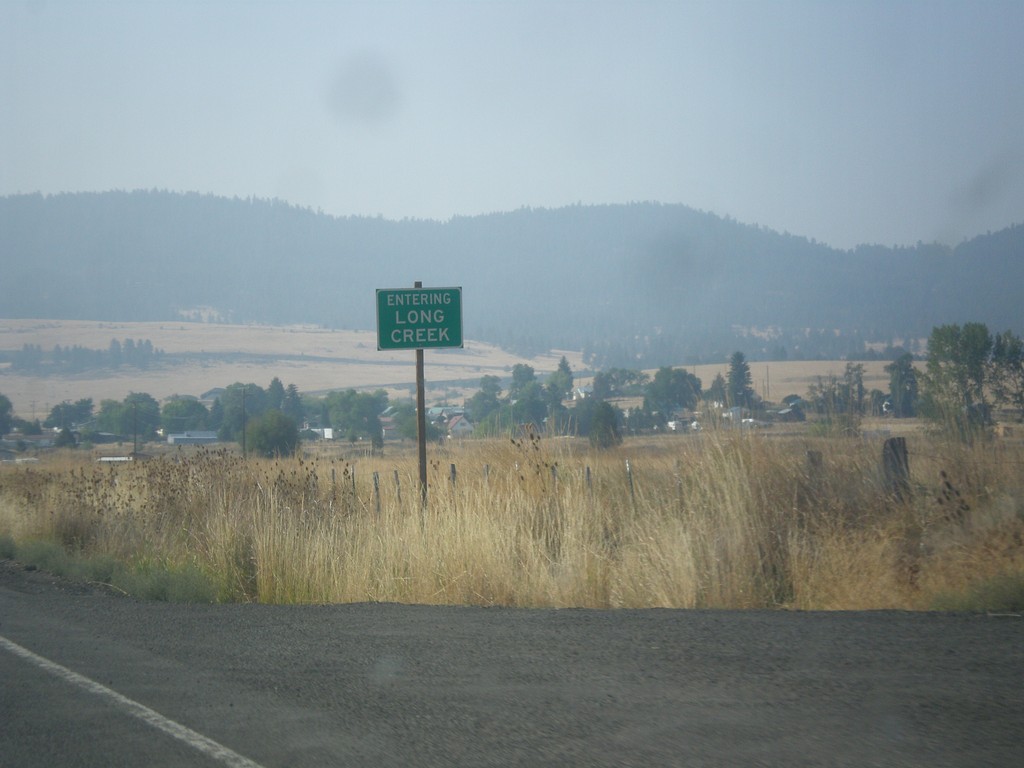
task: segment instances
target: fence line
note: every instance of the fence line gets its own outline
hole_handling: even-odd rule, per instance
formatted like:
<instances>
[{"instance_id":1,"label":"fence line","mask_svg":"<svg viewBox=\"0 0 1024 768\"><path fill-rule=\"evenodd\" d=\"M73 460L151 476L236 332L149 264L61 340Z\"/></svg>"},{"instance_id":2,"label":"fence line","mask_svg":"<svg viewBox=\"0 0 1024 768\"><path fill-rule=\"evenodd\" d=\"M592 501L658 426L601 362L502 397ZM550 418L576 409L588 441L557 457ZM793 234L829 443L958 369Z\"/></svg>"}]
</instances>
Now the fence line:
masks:
<instances>
[{"instance_id":1,"label":"fence line","mask_svg":"<svg viewBox=\"0 0 1024 768\"><path fill-rule=\"evenodd\" d=\"M885 488L896 501L909 501L913 495L910 477L910 454L904 437L885 439L881 451L880 475ZM827 472L822 451L808 448L805 454L805 475L812 489L824 487ZM626 457L623 467L630 503L635 510L638 503L637 479L633 461ZM371 473L372 486L370 506L380 517L383 501L383 491L378 470ZM349 478L348 509L352 512L359 497L355 467L350 464L345 471ZM589 499L593 500L595 489L594 471L590 464L584 464L580 469L583 488ZM685 506L682 464L677 457L674 470L676 497L681 511ZM449 493L454 501L461 486L457 464L451 461L446 479ZM558 493L564 482L557 464L550 464L551 492ZM392 472L396 501L400 507L403 501L400 473L396 467ZM484 489L492 490L492 466L486 463L481 470ZM337 491L336 469L331 467L331 499L336 501ZM512 470L522 478L522 467L518 461L511 465ZM918 453L917 457L938 458Z\"/></svg>"}]
</instances>

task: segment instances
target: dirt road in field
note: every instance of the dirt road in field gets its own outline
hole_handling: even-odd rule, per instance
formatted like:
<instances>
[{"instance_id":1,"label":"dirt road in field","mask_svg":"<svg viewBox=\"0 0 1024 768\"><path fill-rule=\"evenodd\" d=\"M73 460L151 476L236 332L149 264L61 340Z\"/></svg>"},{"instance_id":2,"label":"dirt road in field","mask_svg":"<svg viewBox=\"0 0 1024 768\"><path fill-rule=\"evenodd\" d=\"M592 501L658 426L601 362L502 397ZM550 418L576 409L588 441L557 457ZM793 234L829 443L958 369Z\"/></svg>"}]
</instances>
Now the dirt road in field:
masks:
<instances>
[{"instance_id":1,"label":"dirt road in field","mask_svg":"<svg viewBox=\"0 0 1024 768\"><path fill-rule=\"evenodd\" d=\"M7 766L216 766L565 766L1018 766L1024 764L1024 687L1024 620L1018 617L886 613L530 610L372 605L281 607L253 605L200 606L143 603L0 562L0 764Z\"/></svg>"}]
</instances>

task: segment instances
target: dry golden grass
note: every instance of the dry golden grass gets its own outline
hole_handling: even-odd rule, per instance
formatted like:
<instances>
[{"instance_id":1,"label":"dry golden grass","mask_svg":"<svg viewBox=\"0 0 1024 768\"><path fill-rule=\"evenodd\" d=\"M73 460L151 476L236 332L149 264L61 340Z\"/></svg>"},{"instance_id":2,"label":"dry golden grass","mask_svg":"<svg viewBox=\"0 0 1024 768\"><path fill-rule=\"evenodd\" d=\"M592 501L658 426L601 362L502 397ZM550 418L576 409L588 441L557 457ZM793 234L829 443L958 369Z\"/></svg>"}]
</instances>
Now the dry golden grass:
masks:
<instances>
[{"instance_id":1,"label":"dry golden grass","mask_svg":"<svg viewBox=\"0 0 1024 768\"><path fill-rule=\"evenodd\" d=\"M881 440L789 438L712 433L629 442L614 451L594 452L582 441L527 436L517 440L472 441L430 451L428 505L420 506L414 451L348 460L323 456L277 461L245 461L231 453L203 451L121 466L86 464L73 454L47 465L0 468L0 534L21 543L44 538L87 556L200 569L223 599L283 603L376 601L522 606L788 608L802 609L929 608L940 597L993 577L1024 574L1024 449L1002 443L949 444L921 435L909 438L913 497L904 503L893 498L881 477ZM810 450L820 453L820 465L807 461Z\"/></svg>"},{"instance_id":2,"label":"dry golden grass","mask_svg":"<svg viewBox=\"0 0 1024 768\"><path fill-rule=\"evenodd\" d=\"M411 353L377 351L375 332L325 329L311 326L273 326L180 322L111 323L93 321L0 319L0 350L16 351L28 342L49 351L56 345L106 349L113 338L147 339L167 353L254 354L280 357L270 362L265 358L248 362L208 360L143 371L125 368L117 372L98 371L67 377L38 377L17 375L0 367L0 391L11 400L19 417L38 415L59 402L90 397L97 403L104 399L122 400L129 392L147 392L159 400L174 394L196 394L239 381L266 385L275 376L307 393L343 389L383 388L394 396L410 396L415 378L414 357ZM523 358L481 342L467 341L465 349L429 351L426 357L427 385L434 381L462 382L453 386L437 387L427 395L432 399L459 402L473 393L483 375L505 376L517 362L529 364L541 375L555 370L563 354L576 372L584 368L580 352L559 350L533 358ZM777 402L789 394L804 395L817 377L842 376L845 361L785 361L751 364L752 386L763 398ZM864 362L866 389L888 390L885 362ZM728 374L728 363L687 366L707 387L718 373Z\"/></svg>"},{"instance_id":3,"label":"dry golden grass","mask_svg":"<svg viewBox=\"0 0 1024 768\"><path fill-rule=\"evenodd\" d=\"M94 321L0 320L0 350L20 350L25 343L38 345L48 352L55 346L107 349L112 339L149 339L155 347L167 353L248 354L264 356L247 362L209 359L144 370L94 371L66 377L21 376L0 366L0 391L12 401L16 413L24 418L42 414L57 403L91 397L97 405L103 399L121 400L130 392L147 392L159 400L174 394L195 395L239 381L266 386L275 375L286 384L293 383L304 393L344 389L382 388L396 395L409 396L415 383L415 357L412 352L377 351L375 331L345 331L306 326L229 325L181 322L107 323ZM563 354L577 371L583 366L579 352L559 351L525 359L481 342L467 341L464 349L431 350L425 359L427 381L462 381L465 386L438 388L431 396L444 397L450 388L463 397L469 389L476 390L483 375L505 376L517 362L532 365L540 375L555 370Z\"/></svg>"}]
</instances>

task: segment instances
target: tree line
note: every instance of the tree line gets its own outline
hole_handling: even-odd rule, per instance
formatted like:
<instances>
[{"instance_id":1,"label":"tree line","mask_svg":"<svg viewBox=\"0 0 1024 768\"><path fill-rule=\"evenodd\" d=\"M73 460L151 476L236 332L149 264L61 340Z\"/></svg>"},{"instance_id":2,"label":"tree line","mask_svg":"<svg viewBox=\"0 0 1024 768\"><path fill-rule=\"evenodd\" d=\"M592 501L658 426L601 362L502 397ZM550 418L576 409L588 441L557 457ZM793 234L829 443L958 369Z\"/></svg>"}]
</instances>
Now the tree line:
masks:
<instances>
[{"instance_id":1,"label":"tree line","mask_svg":"<svg viewBox=\"0 0 1024 768\"><path fill-rule=\"evenodd\" d=\"M55 345L51 351L44 351L40 345L25 343L20 350L9 353L11 371L39 376L77 373L89 370L118 368L124 366L142 369L147 369L160 362L164 356L164 351L154 347L149 339L136 340L128 337L122 341L113 338L107 349L91 349L77 345L69 346Z\"/></svg>"},{"instance_id":2,"label":"tree line","mask_svg":"<svg viewBox=\"0 0 1024 768\"><path fill-rule=\"evenodd\" d=\"M529 364L513 366L507 392L496 375L483 376L478 391L464 401L463 411L478 436L506 435L526 425L541 433L586 436L599 448L618 444L625 434L662 430L702 412L735 412L732 417L754 416L803 420L810 411L821 429L855 433L864 414L887 415L897 419L922 415L963 435L992 423L993 409L1003 407L1024 416L1024 342L1010 331L992 334L984 323L934 326L928 341L924 370L912 354L903 352L884 368L889 377L889 392L865 389L863 363L847 362L842 374L816 378L804 395L790 394L774 410L755 393L748 361L739 350L730 357L727 372L716 376L706 389L699 378L684 369L664 366L653 372L614 367L595 374L588 392L576 392L574 373L563 356L556 370L542 380ZM55 405L41 423L14 418L9 399L0 394L0 433L40 434L43 428L60 431L63 445L94 438L103 433L149 440L158 432L216 431L219 440L240 442L247 450L268 455L294 452L305 425L329 427L349 442L364 441L375 450L383 445L385 419L399 437L416 438L416 410L411 400L391 403L386 392L334 391L323 397L303 397L294 383L286 387L276 376L266 388L253 383L228 385L208 406L193 396L174 395L161 404L147 393L131 393L121 401L103 400L96 409L91 397ZM621 410L613 401L633 397L640 404ZM429 424L431 439L444 436L443 425Z\"/></svg>"}]
</instances>

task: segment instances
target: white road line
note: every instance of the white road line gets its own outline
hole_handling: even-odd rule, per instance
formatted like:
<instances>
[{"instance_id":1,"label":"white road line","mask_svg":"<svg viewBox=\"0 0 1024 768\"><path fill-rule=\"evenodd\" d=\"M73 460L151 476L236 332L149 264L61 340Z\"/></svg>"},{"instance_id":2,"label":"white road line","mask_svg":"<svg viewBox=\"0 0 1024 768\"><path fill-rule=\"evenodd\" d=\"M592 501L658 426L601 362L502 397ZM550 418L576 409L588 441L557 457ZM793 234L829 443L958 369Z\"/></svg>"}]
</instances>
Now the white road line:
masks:
<instances>
[{"instance_id":1,"label":"white road line","mask_svg":"<svg viewBox=\"0 0 1024 768\"><path fill-rule=\"evenodd\" d=\"M247 758L187 727L165 717L159 713L63 666L49 660L1 636L0 647L31 662L42 669L112 703L122 711L156 728L207 755L233 768L262 768L259 764Z\"/></svg>"}]
</instances>

